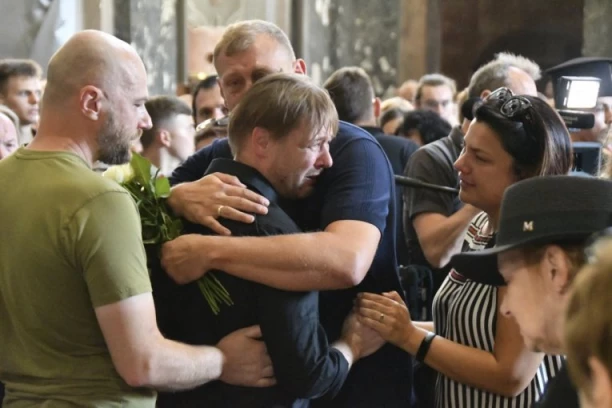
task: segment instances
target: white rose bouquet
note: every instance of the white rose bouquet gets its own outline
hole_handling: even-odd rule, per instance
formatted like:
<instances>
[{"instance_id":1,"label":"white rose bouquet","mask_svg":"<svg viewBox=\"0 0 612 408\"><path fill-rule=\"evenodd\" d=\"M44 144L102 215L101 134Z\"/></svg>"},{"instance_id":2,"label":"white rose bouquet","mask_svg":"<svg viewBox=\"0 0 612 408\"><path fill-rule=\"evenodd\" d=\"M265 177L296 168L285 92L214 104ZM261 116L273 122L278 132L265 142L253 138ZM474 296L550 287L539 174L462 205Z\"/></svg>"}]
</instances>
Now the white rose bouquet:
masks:
<instances>
[{"instance_id":1,"label":"white rose bouquet","mask_svg":"<svg viewBox=\"0 0 612 408\"><path fill-rule=\"evenodd\" d=\"M112 167L102 175L115 180L129 192L136 203L140 214L142 229L142 239L145 246L155 246L157 250L152 252L159 256L159 248L163 243L174 239L180 235L183 227L181 219L173 215L171 210L165 201L170 193L170 185L167 178L159 175L159 171L154 171L150 162L142 156L134 153L129 165ZM215 315L219 313L221 304L232 305L233 303L229 294L213 273L209 272L197 281L201 292Z\"/></svg>"}]
</instances>

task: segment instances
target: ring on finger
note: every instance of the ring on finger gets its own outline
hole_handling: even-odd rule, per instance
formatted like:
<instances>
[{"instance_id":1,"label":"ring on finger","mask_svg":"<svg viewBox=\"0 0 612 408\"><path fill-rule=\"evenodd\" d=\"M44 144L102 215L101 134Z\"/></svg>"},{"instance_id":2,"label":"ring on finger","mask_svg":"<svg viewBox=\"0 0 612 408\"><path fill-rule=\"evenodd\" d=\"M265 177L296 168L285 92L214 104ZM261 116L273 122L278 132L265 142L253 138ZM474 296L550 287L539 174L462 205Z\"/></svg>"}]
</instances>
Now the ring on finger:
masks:
<instances>
[{"instance_id":1,"label":"ring on finger","mask_svg":"<svg viewBox=\"0 0 612 408\"><path fill-rule=\"evenodd\" d=\"M379 322L383 323L382 322L384 321L385 315L381 313L379 317Z\"/></svg>"},{"instance_id":2,"label":"ring on finger","mask_svg":"<svg viewBox=\"0 0 612 408\"><path fill-rule=\"evenodd\" d=\"M220 217L222 216L221 211L222 213L222 209L226 206L223 205L220 205L217 210L217 216Z\"/></svg>"}]
</instances>

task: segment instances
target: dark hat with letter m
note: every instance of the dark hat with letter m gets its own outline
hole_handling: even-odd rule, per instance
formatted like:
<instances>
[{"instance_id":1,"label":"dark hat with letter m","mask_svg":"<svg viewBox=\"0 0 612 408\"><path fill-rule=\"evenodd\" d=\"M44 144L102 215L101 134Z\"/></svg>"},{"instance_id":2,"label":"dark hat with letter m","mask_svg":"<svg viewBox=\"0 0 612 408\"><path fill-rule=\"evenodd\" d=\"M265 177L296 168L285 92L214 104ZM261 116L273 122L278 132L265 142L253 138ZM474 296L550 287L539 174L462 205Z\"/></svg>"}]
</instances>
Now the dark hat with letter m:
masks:
<instances>
[{"instance_id":1,"label":"dark hat with letter m","mask_svg":"<svg viewBox=\"0 0 612 408\"><path fill-rule=\"evenodd\" d=\"M474 281L490 285L502 286L506 283L497 268L497 254L512 249L526 246L562 242L575 242L586 241L589 236L612 225L612 181L599 179L567 176L547 176L531 178L517 183L507 189L503 198L495 247L480 251L461 253L452 257L451 266L463 276Z\"/></svg>"}]
</instances>

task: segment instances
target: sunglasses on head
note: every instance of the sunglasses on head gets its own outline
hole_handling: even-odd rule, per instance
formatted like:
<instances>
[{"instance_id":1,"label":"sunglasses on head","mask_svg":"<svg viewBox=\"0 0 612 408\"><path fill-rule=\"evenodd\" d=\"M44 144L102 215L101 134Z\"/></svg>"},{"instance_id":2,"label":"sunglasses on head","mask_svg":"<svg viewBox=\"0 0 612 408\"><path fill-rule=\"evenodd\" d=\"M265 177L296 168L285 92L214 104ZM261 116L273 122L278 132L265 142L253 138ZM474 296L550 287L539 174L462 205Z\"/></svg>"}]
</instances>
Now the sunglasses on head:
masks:
<instances>
[{"instance_id":1,"label":"sunglasses on head","mask_svg":"<svg viewBox=\"0 0 612 408\"><path fill-rule=\"evenodd\" d=\"M502 87L497 89L486 97L484 101L497 101L500 105L500 113L504 116L510 119L517 117L517 116L526 114L532 106L531 102L526 98L522 96L515 96L509 88Z\"/></svg>"},{"instance_id":2,"label":"sunglasses on head","mask_svg":"<svg viewBox=\"0 0 612 408\"><path fill-rule=\"evenodd\" d=\"M497 104L500 114L511 121L521 123L525 134L530 140L538 140L534 135L534 123L533 106L530 100L523 96L517 96L513 94L511 90L505 87L502 87L497 89L485 98L483 102L488 102L492 101Z\"/></svg>"}]
</instances>

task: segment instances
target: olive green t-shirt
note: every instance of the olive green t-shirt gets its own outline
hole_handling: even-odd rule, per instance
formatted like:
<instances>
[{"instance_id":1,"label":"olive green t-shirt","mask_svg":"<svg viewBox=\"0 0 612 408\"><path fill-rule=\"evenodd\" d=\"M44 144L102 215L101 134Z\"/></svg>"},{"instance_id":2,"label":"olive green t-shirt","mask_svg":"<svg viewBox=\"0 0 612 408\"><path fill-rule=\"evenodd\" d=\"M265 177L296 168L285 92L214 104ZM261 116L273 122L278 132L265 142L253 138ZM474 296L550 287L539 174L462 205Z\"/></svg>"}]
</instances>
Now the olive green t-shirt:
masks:
<instances>
[{"instance_id":1,"label":"olive green t-shirt","mask_svg":"<svg viewBox=\"0 0 612 408\"><path fill-rule=\"evenodd\" d=\"M93 172L83 160L71 153L34 151L23 148L0 162L0 378L6 387L4 408L39 407L153 407L155 403L154 390L130 388L116 372L95 315L94 308L151 291L137 210L129 194L115 182L104 178Z\"/></svg>"}]
</instances>

